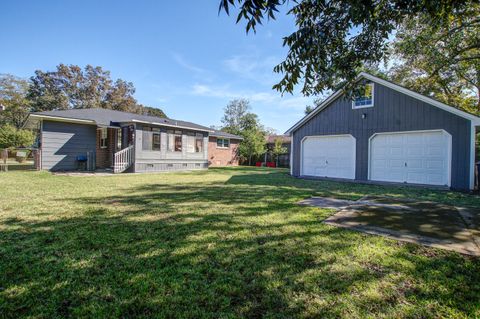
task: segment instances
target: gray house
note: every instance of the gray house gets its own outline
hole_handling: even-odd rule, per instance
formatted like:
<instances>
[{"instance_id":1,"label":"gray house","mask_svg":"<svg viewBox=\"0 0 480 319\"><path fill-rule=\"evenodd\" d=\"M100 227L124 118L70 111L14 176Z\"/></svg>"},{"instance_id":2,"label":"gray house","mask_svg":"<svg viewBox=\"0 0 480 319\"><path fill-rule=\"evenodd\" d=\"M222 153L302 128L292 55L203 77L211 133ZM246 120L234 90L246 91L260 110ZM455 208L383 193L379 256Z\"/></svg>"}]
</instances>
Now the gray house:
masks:
<instances>
[{"instance_id":1,"label":"gray house","mask_svg":"<svg viewBox=\"0 0 480 319\"><path fill-rule=\"evenodd\" d=\"M40 138L39 144L41 152L40 165L39 169L58 171L74 170L79 168L91 170L100 169L112 169L117 173L126 171L131 172L148 172L177 170L208 169L208 136L212 130L207 127L188 122L103 109L93 109L79 109L33 113L29 115L25 127L38 129Z\"/></svg>"},{"instance_id":2,"label":"gray house","mask_svg":"<svg viewBox=\"0 0 480 319\"><path fill-rule=\"evenodd\" d=\"M342 89L336 92L286 132L292 136L291 175L298 177L320 177L341 179L446 186L454 189L467 190L474 188L475 139L476 129L480 124L480 118L369 74L361 73L358 78L363 95L353 100L346 98Z\"/></svg>"}]
</instances>

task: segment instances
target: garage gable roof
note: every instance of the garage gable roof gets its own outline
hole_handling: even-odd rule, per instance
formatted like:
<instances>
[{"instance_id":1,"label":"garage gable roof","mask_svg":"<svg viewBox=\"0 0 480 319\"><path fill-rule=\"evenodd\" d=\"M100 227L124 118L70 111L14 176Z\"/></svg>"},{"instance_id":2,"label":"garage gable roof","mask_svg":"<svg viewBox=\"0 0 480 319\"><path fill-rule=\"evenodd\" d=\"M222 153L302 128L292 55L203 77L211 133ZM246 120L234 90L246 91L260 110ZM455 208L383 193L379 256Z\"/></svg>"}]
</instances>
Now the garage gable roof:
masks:
<instances>
[{"instance_id":1,"label":"garage gable roof","mask_svg":"<svg viewBox=\"0 0 480 319\"><path fill-rule=\"evenodd\" d=\"M469 120L476 126L480 126L480 117L474 115L463 111L438 101L413 91L396 84L377 77L365 72L361 72L358 76L356 80L366 79L384 86L422 101L426 103ZM344 93L343 89L340 89L332 94L312 111L312 112L305 116L287 131L286 134L291 134L312 118L319 113Z\"/></svg>"}]
</instances>

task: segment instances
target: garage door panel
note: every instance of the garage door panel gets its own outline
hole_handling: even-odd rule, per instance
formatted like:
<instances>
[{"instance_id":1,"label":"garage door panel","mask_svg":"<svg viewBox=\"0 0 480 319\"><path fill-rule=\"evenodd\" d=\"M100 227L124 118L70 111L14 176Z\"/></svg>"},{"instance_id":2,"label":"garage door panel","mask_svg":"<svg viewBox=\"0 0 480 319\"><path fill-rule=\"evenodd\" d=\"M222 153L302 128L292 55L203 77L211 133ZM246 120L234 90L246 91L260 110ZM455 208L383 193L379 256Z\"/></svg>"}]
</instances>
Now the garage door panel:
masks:
<instances>
[{"instance_id":1,"label":"garage door panel","mask_svg":"<svg viewBox=\"0 0 480 319\"><path fill-rule=\"evenodd\" d=\"M374 136L370 142L370 179L374 180L439 185L449 185L449 173L451 136L442 131L432 131L428 132L415 132L387 133Z\"/></svg>"},{"instance_id":2,"label":"garage door panel","mask_svg":"<svg viewBox=\"0 0 480 319\"><path fill-rule=\"evenodd\" d=\"M351 136L343 135L341 136L316 136L306 137L302 143L302 175L355 179L355 139Z\"/></svg>"}]
</instances>

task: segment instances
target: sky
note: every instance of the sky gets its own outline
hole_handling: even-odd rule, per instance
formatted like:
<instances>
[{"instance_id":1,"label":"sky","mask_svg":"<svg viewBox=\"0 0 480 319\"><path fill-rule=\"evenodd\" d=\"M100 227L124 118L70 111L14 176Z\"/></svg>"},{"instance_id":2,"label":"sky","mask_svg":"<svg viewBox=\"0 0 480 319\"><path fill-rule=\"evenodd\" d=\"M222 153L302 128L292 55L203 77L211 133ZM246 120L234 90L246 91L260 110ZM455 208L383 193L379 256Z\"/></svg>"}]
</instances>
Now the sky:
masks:
<instances>
[{"instance_id":1,"label":"sky","mask_svg":"<svg viewBox=\"0 0 480 319\"><path fill-rule=\"evenodd\" d=\"M299 93L282 95L271 88L282 76L273 72L273 67L285 58L288 50L282 46L282 38L295 30L293 18L283 12L278 15L277 20L271 21L258 28L257 33L246 34L244 24L235 24L235 10L230 18L223 12L218 14L219 0L148 1L144 0L84 0L80 1L48 0L2 0L0 4L0 73L7 73L26 78L32 76L35 70L53 71L58 64L95 65L110 71L113 79L120 78L133 83L136 89L135 97L141 104L161 108L170 118L189 121L208 126L221 124L222 111L231 99L246 98L250 100L253 112L258 114L262 124L281 134L302 117L306 105L312 104L313 98L303 96Z\"/></svg>"}]
</instances>

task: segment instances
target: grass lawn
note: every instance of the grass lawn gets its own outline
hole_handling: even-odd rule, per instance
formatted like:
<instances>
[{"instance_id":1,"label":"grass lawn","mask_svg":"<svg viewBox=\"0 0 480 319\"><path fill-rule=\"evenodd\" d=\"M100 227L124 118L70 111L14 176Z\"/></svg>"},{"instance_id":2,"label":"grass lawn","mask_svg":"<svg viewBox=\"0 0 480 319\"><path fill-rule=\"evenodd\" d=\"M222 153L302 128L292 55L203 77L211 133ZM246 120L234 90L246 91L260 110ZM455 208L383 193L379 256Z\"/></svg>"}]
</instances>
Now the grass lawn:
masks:
<instances>
[{"instance_id":1,"label":"grass lawn","mask_svg":"<svg viewBox=\"0 0 480 319\"><path fill-rule=\"evenodd\" d=\"M332 214L331 210L296 206L296 202L312 195L354 199L373 194L413 198L480 207L480 198L463 194L411 188L372 186L292 179L285 170L239 168L179 173L83 177L55 176L45 172L0 172L0 318L108 317L251 318L261 317L282 318L375 317L398 318L480 317L480 259L440 250L391 240L325 225L321 221Z\"/></svg>"}]
</instances>

